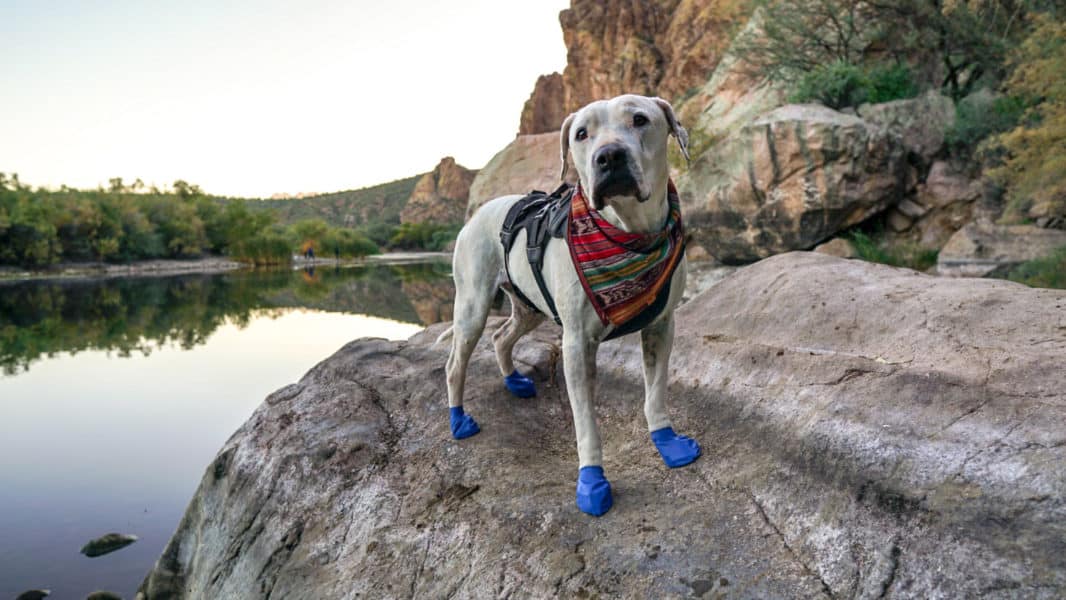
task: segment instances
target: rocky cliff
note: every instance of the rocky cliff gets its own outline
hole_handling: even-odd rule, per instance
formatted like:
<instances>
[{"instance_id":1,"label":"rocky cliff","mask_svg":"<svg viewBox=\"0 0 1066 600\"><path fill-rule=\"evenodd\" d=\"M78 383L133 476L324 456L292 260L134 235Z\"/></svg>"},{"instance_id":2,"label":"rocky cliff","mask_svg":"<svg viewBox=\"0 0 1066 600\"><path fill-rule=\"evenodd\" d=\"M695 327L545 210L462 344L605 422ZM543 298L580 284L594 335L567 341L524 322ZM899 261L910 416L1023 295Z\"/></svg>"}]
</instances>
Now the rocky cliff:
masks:
<instances>
[{"instance_id":1,"label":"rocky cliff","mask_svg":"<svg viewBox=\"0 0 1066 600\"><path fill-rule=\"evenodd\" d=\"M704 84L730 41L731 28L745 19L750 9L750 2L726 0L607 0L573 0L570 8L561 12L559 18L567 50L567 65L562 74L555 74L539 79L522 113L519 134L534 134L557 130L566 115L593 100L629 93L662 96L672 101Z\"/></svg>"},{"instance_id":2,"label":"rocky cliff","mask_svg":"<svg viewBox=\"0 0 1066 600\"><path fill-rule=\"evenodd\" d=\"M544 327L518 346L519 367L532 374L541 391L535 399L515 400L503 389L486 335L471 360L466 406L482 423L482 434L458 443L449 436L443 372L446 349L431 345L439 326L403 342L361 340L350 343L295 383L271 394L211 463L177 531L142 587L141 598L576 597L1061 597L1066 591L1066 328L1066 293L998 281L936 278L905 270L805 253L789 253L738 270L679 309L670 390L674 423L702 442L705 455L688 468L666 471L643 429L640 343L631 337L604 345L600 352L597 408L616 505L602 518L587 517L574 507L575 450L555 328Z\"/></svg>"},{"instance_id":3,"label":"rocky cliff","mask_svg":"<svg viewBox=\"0 0 1066 600\"><path fill-rule=\"evenodd\" d=\"M478 171L467 169L457 164L453 157L444 157L432 171L423 175L416 184L400 215L400 223L416 223L429 222L442 224L463 222L471 185Z\"/></svg>"}]
</instances>

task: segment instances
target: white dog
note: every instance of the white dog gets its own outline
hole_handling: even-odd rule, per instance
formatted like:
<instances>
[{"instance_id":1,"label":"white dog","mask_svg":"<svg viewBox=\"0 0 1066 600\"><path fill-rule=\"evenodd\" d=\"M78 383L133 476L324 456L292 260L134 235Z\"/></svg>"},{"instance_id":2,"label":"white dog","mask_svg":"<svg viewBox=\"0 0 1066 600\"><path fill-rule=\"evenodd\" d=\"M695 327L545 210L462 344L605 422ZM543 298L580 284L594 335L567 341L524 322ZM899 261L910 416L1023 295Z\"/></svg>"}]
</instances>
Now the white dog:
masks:
<instances>
[{"instance_id":1,"label":"white dog","mask_svg":"<svg viewBox=\"0 0 1066 600\"><path fill-rule=\"evenodd\" d=\"M478 425L462 408L467 362L484 328L494 294L501 285L509 295L513 309L510 318L492 335L497 359L509 389L521 396L533 395L532 382L514 370L511 352L517 340L555 311L563 329L562 350L566 383L576 432L579 461L577 504L582 511L599 516L612 506L610 486L603 474L601 444L593 407L596 372L595 358L599 344L621 325L607 320L591 298L593 292L580 271L566 239L550 238L544 251L542 278L555 306L543 296L525 251L505 252L500 240L500 231L510 210L523 196L498 197L481 207L459 233L455 246L453 268L456 290L452 346L446 369L453 434L458 440L478 433ZM676 233L680 235L680 212L667 198L673 191L668 182L667 139L672 133L687 159L687 136L666 100L626 94L609 100L593 102L567 118L561 127L561 152L565 176L569 152L579 176L579 193L591 206L589 212L623 233L659 235L677 218ZM673 432L665 404L669 361L674 331L673 311L681 298L686 276L681 237L675 237L675 247L662 251L674 257L671 270L663 272L657 309L640 331L645 375L645 414L652 439L668 467L684 466L700 456L697 442ZM526 229L518 232L513 248L526 248ZM572 215L569 236L575 236Z\"/></svg>"}]
</instances>

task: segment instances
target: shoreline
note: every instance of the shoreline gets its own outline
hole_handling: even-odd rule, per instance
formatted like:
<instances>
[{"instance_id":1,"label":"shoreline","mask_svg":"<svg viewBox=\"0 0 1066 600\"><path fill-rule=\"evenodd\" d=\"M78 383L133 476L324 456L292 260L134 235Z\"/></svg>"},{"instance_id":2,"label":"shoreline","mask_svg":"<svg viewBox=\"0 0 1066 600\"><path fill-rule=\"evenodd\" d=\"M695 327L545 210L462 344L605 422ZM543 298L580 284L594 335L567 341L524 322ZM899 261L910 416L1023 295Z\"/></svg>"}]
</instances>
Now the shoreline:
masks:
<instances>
[{"instance_id":1,"label":"shoreline","mask_svg":"<svg viewBox=\"0 0 1066 600\"><path fill-rule=\"evenodd\" d=\"M105 279L123 277L159 277L189 274L217 274L240 270L251 270L257 268L252 264L224 257L207 257L195 259L157 259L118 264L98 262L59 263L45 270L30 270L12 266L0 266L0 286L26 281L96 279ZM293 269L302 269L310 267L344 266L356 266L380 264L406 264L446 259L452 255L447 252L396 252L351 259L317 258L311 261L297 256L287 267ZM268 268L285 268L284 264Z\"/></svg>"}]
</instances>

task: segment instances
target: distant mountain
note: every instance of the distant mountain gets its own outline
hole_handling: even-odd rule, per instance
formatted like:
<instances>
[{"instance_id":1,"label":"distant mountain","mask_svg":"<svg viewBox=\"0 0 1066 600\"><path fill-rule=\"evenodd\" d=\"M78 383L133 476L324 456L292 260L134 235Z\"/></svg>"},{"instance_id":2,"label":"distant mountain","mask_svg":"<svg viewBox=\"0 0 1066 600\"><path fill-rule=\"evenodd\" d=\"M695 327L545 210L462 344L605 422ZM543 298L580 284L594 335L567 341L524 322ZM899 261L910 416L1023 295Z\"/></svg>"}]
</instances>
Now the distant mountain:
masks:
<instances>
[{"instance_id":1,"label":"distant mountain","mask_svg":"<svg viewBox=\"0 0 1066 600\"><path fill-rule=\"evenodd\" d=\"M400 215L418 182L424 175L420 174L411 177L360 189L321 194L299 198L283 199L266 199L247 202L250 209L274 209L281 223L287 224L304 219L321 218L331 225L353 227L383 223L399 225Z\"/></svg>"}]
</instances>

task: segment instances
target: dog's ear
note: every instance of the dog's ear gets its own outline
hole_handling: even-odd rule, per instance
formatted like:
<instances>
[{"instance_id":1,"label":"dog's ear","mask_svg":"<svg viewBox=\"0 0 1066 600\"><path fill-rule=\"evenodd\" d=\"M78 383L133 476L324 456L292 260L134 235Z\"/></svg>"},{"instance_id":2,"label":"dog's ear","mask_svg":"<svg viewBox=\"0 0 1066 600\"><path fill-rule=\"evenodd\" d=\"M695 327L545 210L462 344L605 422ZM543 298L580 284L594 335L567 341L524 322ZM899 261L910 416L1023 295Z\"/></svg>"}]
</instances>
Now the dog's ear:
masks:
<instances>
[{"instance_id":1,"label":"dog's ear","mask_svg":"<svg viewBox=\"0 0 1066 600\"><path fill-rule=\"evenodd\" d=\"M656 97L652 99L660 108L663 112L669 126L672 134L678 142L680 149L687 163L691 162L688 148L688 144L689 140L687 131L678 120L670 103L662 98Z\"/></svg>"},{"instance_id":2,"label":"dog's ear","mask_svg":"<svg viewBox=\"0 0 1066 600\"><path fill-rule=\"evenodd\" d=\"M560 179L565 180L568 168L569 136L569 131L576 113L571 113L564 121L561 127L560 134L561 164Z\"/></svg>"}]
</instances>

